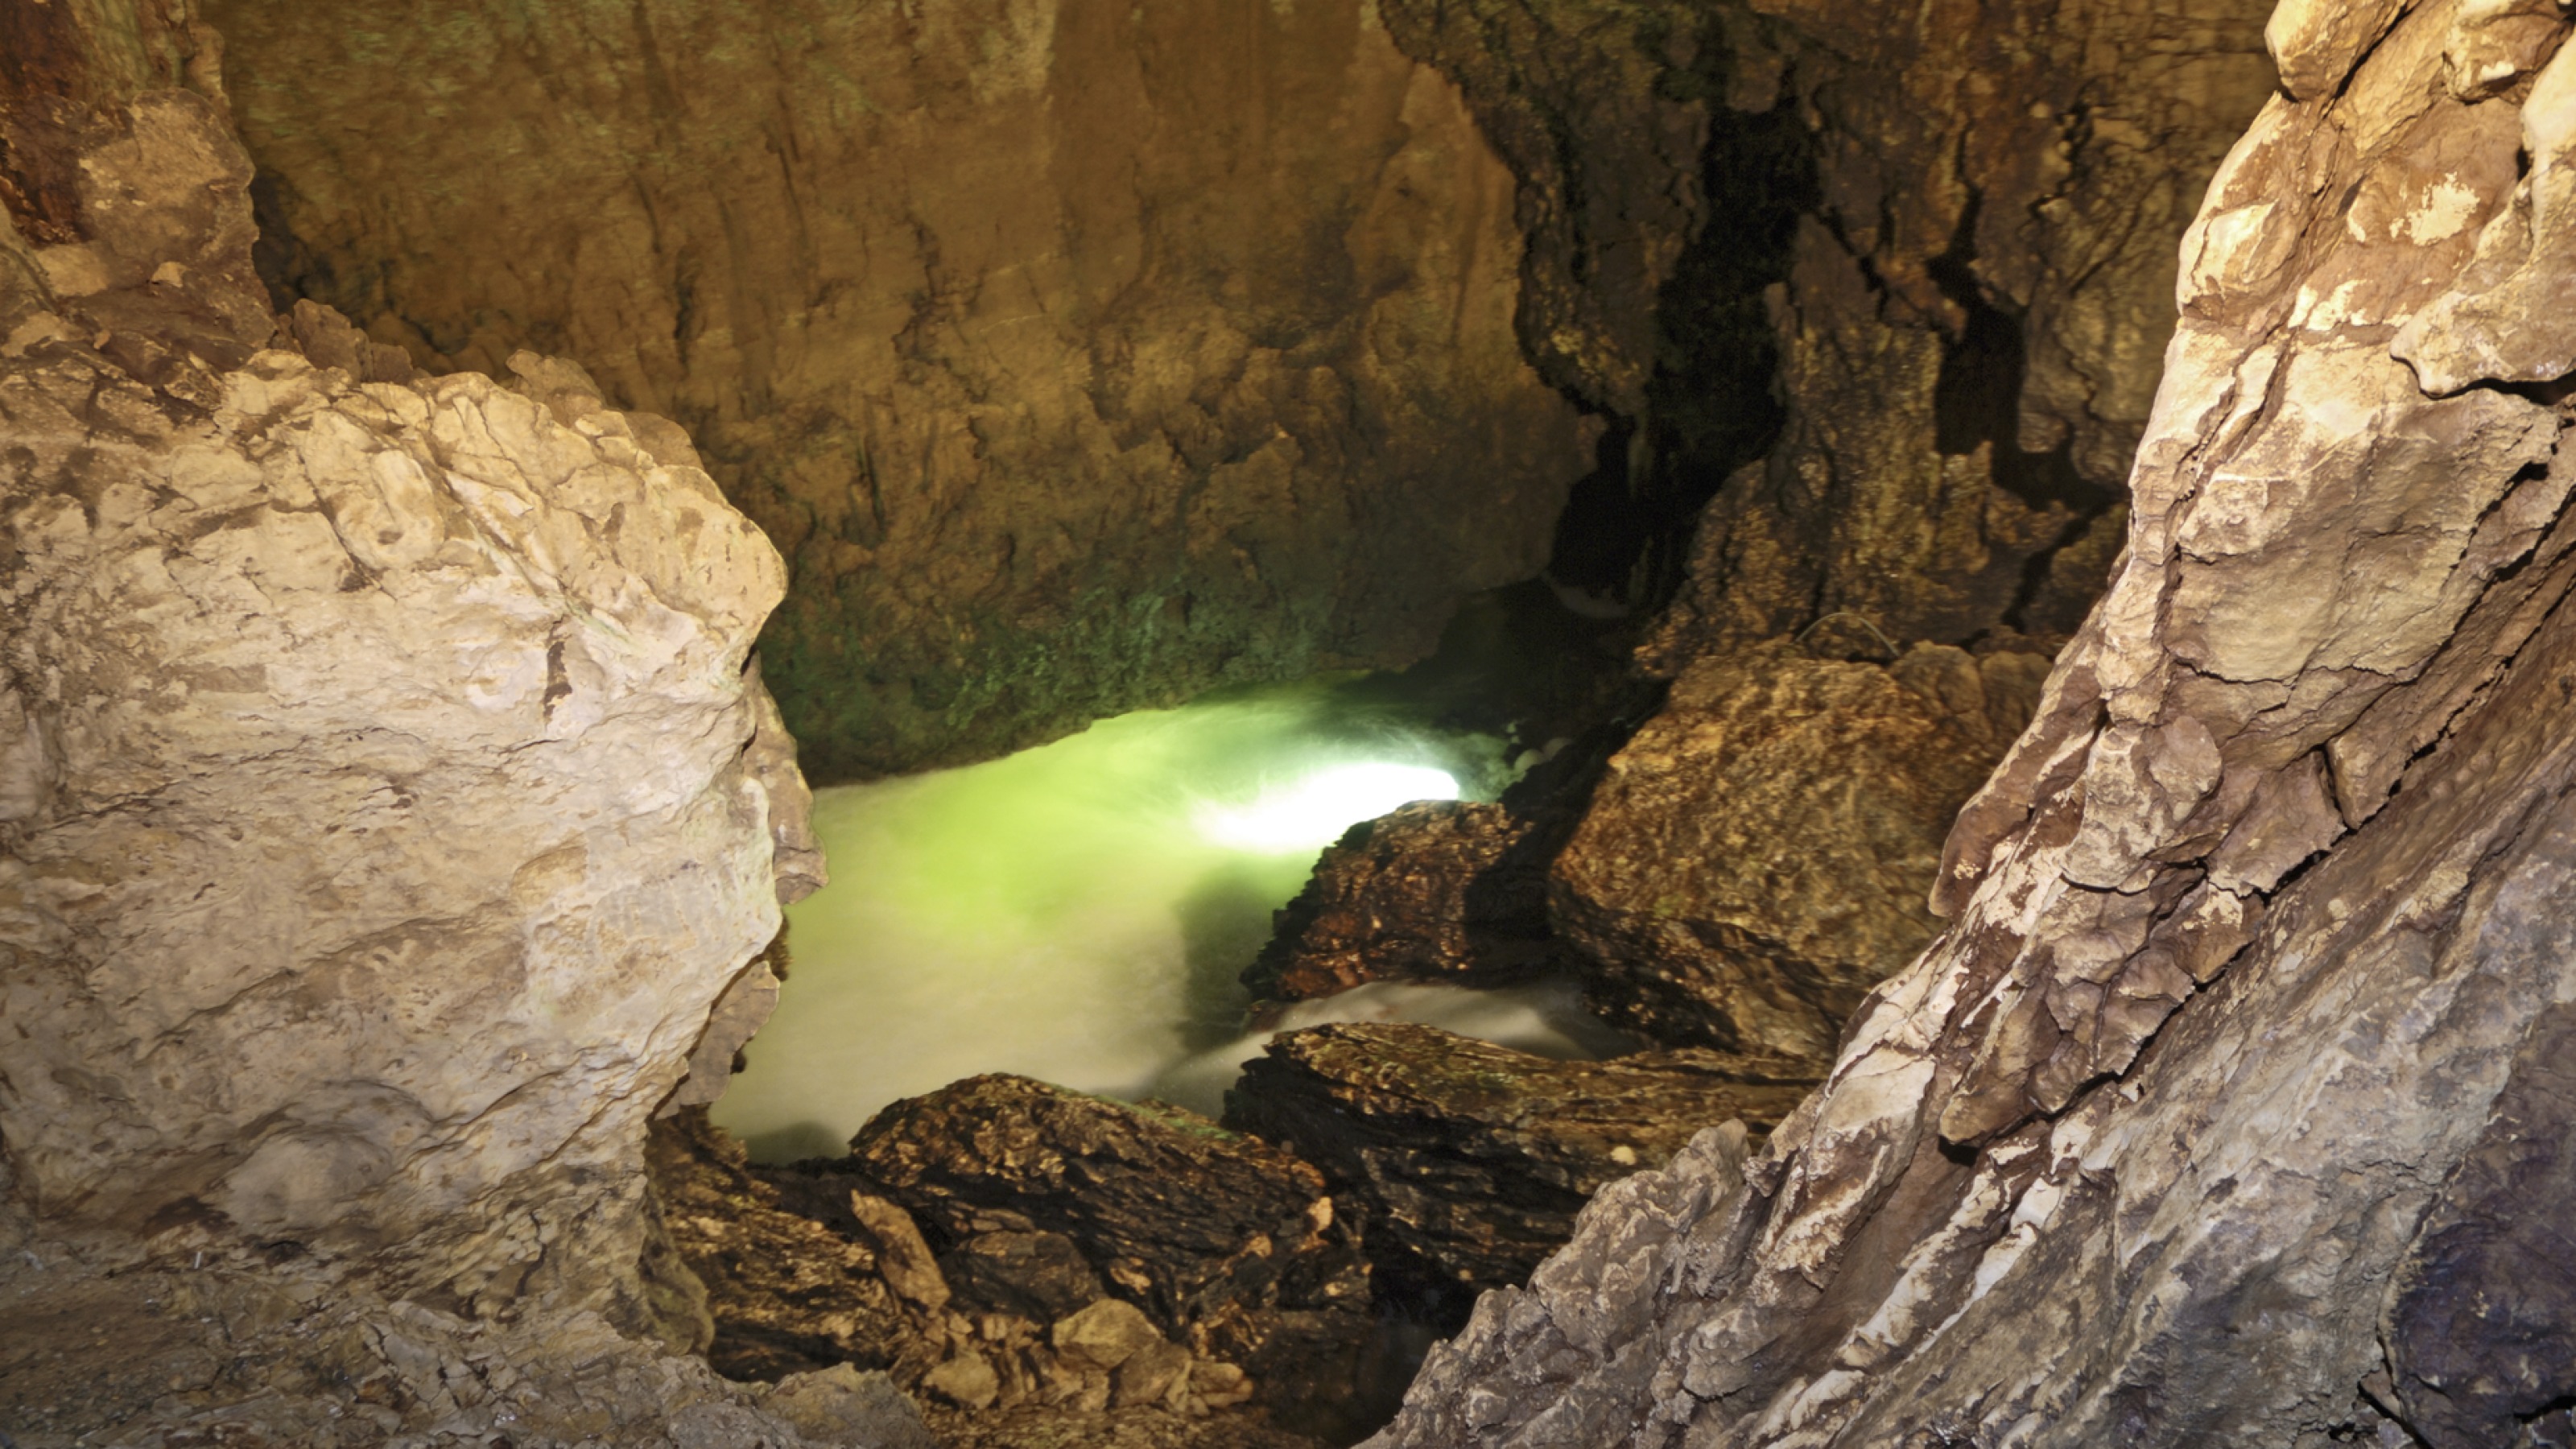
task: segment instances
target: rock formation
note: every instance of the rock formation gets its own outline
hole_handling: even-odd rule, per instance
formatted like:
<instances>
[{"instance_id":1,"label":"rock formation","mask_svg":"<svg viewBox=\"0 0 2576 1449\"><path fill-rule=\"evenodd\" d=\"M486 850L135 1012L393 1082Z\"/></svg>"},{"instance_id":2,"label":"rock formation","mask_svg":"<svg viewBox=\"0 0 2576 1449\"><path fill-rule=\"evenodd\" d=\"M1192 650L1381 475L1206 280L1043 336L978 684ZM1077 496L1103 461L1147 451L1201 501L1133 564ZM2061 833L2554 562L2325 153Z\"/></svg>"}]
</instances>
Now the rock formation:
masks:
<instances>
[{"instance_id":1,"label":"rock formation","mask_svg":"<svg viewBox=\"0 0 2576 1449\"><path fill-rule=\"evenodd\" d=\"M1548 379L1609 415L1627 450L1579 487L1556 540L1559 576L1657 614L1639 624L1641 672L1673 684L1670 699L1605 773L1477 823L1486 853L1511 840L1510 865L1471 865L1462 832L1398 831L1329 861L1250 980L1259 994L1297 995L1384 975L1472 974L1493 957L1579 959L1603 1012L1663 1040L1827 1057L1862 993L1929 943L1936 924L1922 906L1949 821L2027 718L2042 667L2101 587L2120 541L2119 487L2159 371L2177 243L2193 196L2269 86L2257 4L2193 10L2129 3L1936 10L1784 4L1671 7L1509 0L1434 6L1393 0L1387 25L1400 46L1453 74L1520 182L1525 346ZM1526 874L1552 860L1549 930L1524 920Z\"/></svg>"},{"instance_id":2,"label":"rock formation","mask_svg":"<svg viewBox=\"0 0 2576 1449\"><path fill-rule=\"evenodd\" d=\"M838 1183L856 1182L911 1211L947 1264L980 1256L983 1270L1035 1298L1087 1267L1093 1294L1107 1293L1141 1308L1160 1329L1202 1356L1248 1370L1269 1401L1287 1409L1347 1393L1368 1328L1369 1282L1353 1225L1339 1221L1321 1176L1302 1160L1179 1109L1111 1102L1016 1077L978 1077L885 1109L853 1141L850 1159L810 1165Z\"/></svg>"},{"instance_id":3,"label":"rock formation","mask_svg":"<svg viewBox=\"0 0 2576 1449\"><path fill-rule=\"evenodd\" d=\"M2563 283L2571 252L2553 245L2576 71L2555 6L2284 4L2266 32L2283 88L2228 157L2182 247L2181 322L2134 474L2127 554L2110 592L2056 664L2035 722L1952 832L1935 901L1955 920L1921 961L1871 994L1823 1088L1749 1165L1713 1134L1666 1169L1606 1192L1527 1293L1496 1294L1426 1373L1384 1444L2387 1443L2463 1446L2565 1442L2576 1379L2561 1349L2576 1315L2545 1238L2562 1235L2569 977L2576 644L2565 601L2576 571L2557 314L2515 303Z\"/></svg>"},{"instance_id":4,"label":"rock formation","mask_svg":"<svg viewBox=\"0 0 2576 1449\"><path fill-rule=\"evenodd\" d=\"M777 1445L899 1439L888 1404L837 1378L784 1386L779 1414L662 1345L687 1338L687 1290L638 1271L646 1234L639 1168L645 1119L679 1082L719 997L777 932L780 902L817 880L794 763L746 656L784 581L778 554L720 495L672 424L605 408L574 367L518 356L511 387L476 374L425 378L321 308L299 308L281 332L251 269L250 167L230 133L210 35L182 6L11 6L0 29L0 520L0 1003L0 1141L6 1144L7 1433L31 1446L94 1430L370 1444L399 1429Z\"/></svg>"},{"instance_id":5,"label":"rock formation","mask_svg":"<svg viewBox=\"0 0 2576 1449\"><path fill-rule=\"evenodd\" d=\"M219 0L235 99L262 178L268 275L439 365L491 369L523 345L582 359L614 398L686 423L729 493L784 549L797 582L762 651L809 768L835 778L980 757L1213 685L1419 657L1460 594L1536 573L1566 488L1589 464L1589 429L1520 357L1513 330L1520 250L1511 183L1448 80L1400 54L1361 0L1225 8L1172 0L1129 9L949 0L919 8L802 3L751 17L725 5L663 4L616 19L524 5Z\"/></svg>"},{"instance_id":6,"label":"rock formation","mask_svg":"<svg viewBox=\"0 0 2576 1449\"><path fill-rule=\"evenodd\" d=\"M1815 1084L1802 1063L1694 1050L1643 1053L1604 1062L1553 1061L1415 1024L1356 1024L1282 1034L1228 1095L1226 1122L1290 1149L1322 1170L1341 1215L1356 1215L1373 1263L1414 1290L1463 1285L1473 1290L1515 1284L1571 1235L1575 1213L1604 1183L1663 1163L1710 1122L1737 1118L1764 1132L1788 1114Z\"/></svg>"},{"instance_id":7,"label":"rock formation","mask_svg":"<svg viewBox=\"0 0 2576 1449\"><path fill-rule=\"evenodd\" d=\"M1699 659L1676 680L1663 708L1612 759L1580 824L1553 865L1553 916L1559 932L1583 957L1587 1001L1613 1021L1658 1041L1808 1057L1819 1076L1845 1022L1873 984L1907 964L1933 937L1937 924L1925 907L1948 826L2029 718L2047 662L2025 652L1969 653L1921 643L1891 663L1815 659L1782 645Z\"/></svg>"},{"instance_id":8,"label":"rock formation","mask_svg":"<svg viewBox=\"0 0 2576 1449\"><path fill-rule=\"evenodd\" d=\"M1501 805L1458 802L1419 802L1354 827L1320 857L1306 887L1276 915L1276 932L1242 976L1256 1000L1294 1000L1323 996L1379 979L1444 979L1475 987L1508 984L1568 964L1567 954L1553 938L1547 915L1547 863L1563 835Z\"/></svg>"}]
</instances>

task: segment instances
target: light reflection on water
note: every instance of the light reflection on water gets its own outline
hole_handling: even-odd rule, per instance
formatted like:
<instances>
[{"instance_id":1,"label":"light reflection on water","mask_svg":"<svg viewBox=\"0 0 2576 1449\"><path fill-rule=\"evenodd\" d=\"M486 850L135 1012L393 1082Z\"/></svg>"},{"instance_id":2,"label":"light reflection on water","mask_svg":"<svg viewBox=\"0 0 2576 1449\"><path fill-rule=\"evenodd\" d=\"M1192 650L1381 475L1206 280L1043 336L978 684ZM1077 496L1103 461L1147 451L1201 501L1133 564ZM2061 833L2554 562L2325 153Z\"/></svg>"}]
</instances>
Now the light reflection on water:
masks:
<instances>
[{"instance_id":1,"label":"light reflection on water","mask_svg":"<svg viewBox=\"0 0 2576 1449\"><path fill-rule=\"evenodd\" d=\"M1489 799L1506 778L1498 739L1436 731L1325 679L1258 690L1103 721L1077 736L976 766L817 792L815 825L829 855L833 885L789 910L792 969L777 1015L748 1049L749 1063L712 1114L768 1161L837 1152L872 1113L891 1102L982 1072L1007 1071L1115 1097L1159 1096L1213 1115L1236 1063L1259 1049L1242 1027L1245 997L1235 978L1270 934L1270 914L1301 888L1318 850L1348 825L1412 799L1451 793ZM1302 1004L1292 1026L1324 1019L1425 1019L1554 1055L1590 1055L1607 1041L1560 989L1532 988L1494 999L1440 987L1374 987L1332 1003Z\"/></svg>"}]
</instances>

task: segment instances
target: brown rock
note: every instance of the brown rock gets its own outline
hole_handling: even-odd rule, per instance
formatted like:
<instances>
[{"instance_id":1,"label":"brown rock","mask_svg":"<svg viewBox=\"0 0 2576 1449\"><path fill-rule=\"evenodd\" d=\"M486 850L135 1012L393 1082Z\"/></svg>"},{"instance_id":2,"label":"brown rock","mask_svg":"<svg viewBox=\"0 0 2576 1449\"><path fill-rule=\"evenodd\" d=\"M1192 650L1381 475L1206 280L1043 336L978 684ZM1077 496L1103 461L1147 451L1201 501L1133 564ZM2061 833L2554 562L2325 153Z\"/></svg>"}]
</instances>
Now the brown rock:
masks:
<instances>
[{"instance_id":1,"label":"brown rock","mask_svg":"<svg viewBox=\"0 0 2576 1449\"><path fill-rule=\"evenodd\" d=\"M1071 1238L1052 1232L995 1231L977 1234L957 1244L940 1262L965 1302L1046 1323L1101 1300L1106 1290Z\"/></svg>"},{"instance_id":2,"label":"brown rock","mask_svg":"<svg viewBox=\"0 0 2576 1449\"><path fill-rule=\"evenodd\" d=\"M755 15L701 0L656 5L632 24L490 1L218 0L236 110L264 175L270 273L428 363L499 370L521 346L578 358L620 402L679 420L725 485L788 555L800 586L766 639L765 669L813 769L834 779L984 756L1215 685L1423 655L1458 595L1536 573L1566 488L1589 467L1592 427L1519 356L1513 183L1449 82L1401 54L1361 0L1233 10L1156 0L1139 12L949 0L922 11L802 0Z\"/></svg>"},{"instance_id":3,"label":"brown rock","mask_svg":"<svg viewBox=\"0 0 2576 1449\"><path fill-rule=\"evenodd\" d=\"M714 1334L706 1356L721 1372L740 1380L774 1380L843 1363L881 1369L924 1358L919 1327L887 1280L898 1276L917 1293L929 1285L913 1274L892 1268L899 1252L881 1257L869 1247L785 1205L781 1193L749 1164L739 1144L707 1122L702 1108L654 1122L648 1145L648 1164L661 1217L681 1260L703 1285Z\"/></svg>"},{"instance_id":4,"label":"brown rock","mask_svg":"<svg viewBox=\"0 0 2576 1449\"><path fill-rule=\"evenodd\" d=\"M1363 1216L1365 1238L1380 1272L1417 1287L1462 1284L1478 1290L1517 1283L1569 1237L1582 1206L1607 1182L1662 1164L1703 1128L1736 1118L1765 1133L1788 1114L1814 1085L1802 1064L1694 1050L1646 1053L1604 1062L1554 1062L1420 1025L1368 1024L1325 1027L1278 1036L1227 1097L1227 1122L1291 1148L1324 1171L1338 1210Z\"/></svg>"},{"instance_id":5,"label":"brown rock","mask_svg":"<svg viewBox=\"0 0 2576 1449\"><path fill-rule=\"evenodd\" d=\"M824 1170L857 1172L951 1244L991 1231L1053 1231L1071 1240L1114 1292L1132 1300L1167 1329L1180 1331L1231 1303L1266 1306L1365 1300L1365 1272L1345 1232L1332 1232L1323 1179L1297 1158L1178 1109L1117 1103L1018 1077L977 1077L885 1109L853 1139L851 1159Z\"/></svg>"},{"instance_id":6,"label":"brown rock","mask_svg":"<svg viewBox=\"0 0 2576 1449\"><path fill-rule=\"evenodd\" d=\"M1277 929L1242 979L1256 999L1293 1000L1328 995L1368 982L1391 979L1437 979L1478 986L1510 984L1564 964L1564 952L1551 938L1546 906L1547 858L1563 838L1563 825L1551 830L1500 805L1424 801L1356 826L1321 856L1305 888L1277 915Z\"/></svg>"},{"instance_id":7,"label":"brown rock","mask_svg":"<svg viewBox=\"0 0 2576 1449\"><path fill-rule=\"evenodd\" d=\"M1564 937L1584 953L1588 1000L1609 1019L1661 1041L1826 1060L1844 1021L1875 982L1906 965L1932 939L1937 925L1926 907L1948 825L2027 718L2045 662L2026 654L1970 654L1921 644L1888 666L1812 659L1782 648L1701 661L1677 680L1664 707L1614 758L1581 824L1555 863L1555 918Z\"/></svg>"},{"instance_id":8,"label":"brown rock","mask_svg":"<svg viewBox=\"0 0 2576 1449\"><path fill-rule=\"evenodd\" d=\"M850 1213L862 1231L864 1243L872 1250L878 1274L896 1294L924 1311L935 1313L947 1307L951 1292L933 1255L909 1214L891 1202L854 1191L849 1196Z\"/></svg>"}]
</instances>

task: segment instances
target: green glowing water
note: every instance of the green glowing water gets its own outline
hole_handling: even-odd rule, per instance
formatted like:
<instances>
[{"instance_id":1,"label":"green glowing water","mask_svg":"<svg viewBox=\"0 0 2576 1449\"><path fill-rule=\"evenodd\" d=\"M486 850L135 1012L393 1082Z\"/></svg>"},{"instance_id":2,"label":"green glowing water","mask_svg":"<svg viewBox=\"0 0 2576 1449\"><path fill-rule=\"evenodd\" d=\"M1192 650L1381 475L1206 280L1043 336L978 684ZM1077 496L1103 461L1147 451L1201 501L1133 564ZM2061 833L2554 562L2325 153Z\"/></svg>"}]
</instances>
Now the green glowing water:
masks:
<instances>
[{"instance_id":1,"label":"green glowing water","mask_svg":"<svg viewBox=\"0 0 2576 1449\"><path fill-rule=\"evenodd\" d=\"M1240 1037L1245 999L1235 977L1269 935L1270 913L1300 890L1318 850L1351 824L1440 789L1445 774L1467 798L1490 798L1506 779L1499 740L1439 731L1329 679L1246 692L1105 721L1076 736L983 765L818 792L815 815L834 883L788 911L793 965L779 1008L713 1116L768 1160L835 1152L881 1106L981 1072L1008 1071L1111 1096L1188 1096L1174 1075L1193 1059Z\"/></svg>"}]
</instances>

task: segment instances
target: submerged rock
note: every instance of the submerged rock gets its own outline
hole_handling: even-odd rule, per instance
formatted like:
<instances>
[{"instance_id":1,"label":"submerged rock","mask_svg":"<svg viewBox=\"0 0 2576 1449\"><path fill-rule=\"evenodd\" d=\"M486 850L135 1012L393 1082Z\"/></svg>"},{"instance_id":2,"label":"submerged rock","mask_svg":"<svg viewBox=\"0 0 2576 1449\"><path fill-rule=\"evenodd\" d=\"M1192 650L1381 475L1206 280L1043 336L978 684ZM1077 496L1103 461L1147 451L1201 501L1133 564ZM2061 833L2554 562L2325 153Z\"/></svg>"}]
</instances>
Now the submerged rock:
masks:
<instances>
[{"instance_id":1,"label":"submerged rock","mask_svg":"<svg viewBox=\"0 0 2576 1449\"><path fill-rule=\"evenodd\" d=\"M1804 1063L1693 1050L1653 1052L1601 1062L1556 1062L1417 1024L1358 1024L1282 1034L1228 1095L1226 1123L1292 1149L1322 1170L1345 1211L1358 1211L1373 1260L1413 1284L1488 1288L1517 1283L1572 1235L1577 1212L1606 1183L1665 1162L1704 1127L1739 1119L1760 1135L1782 1120L1815 1085Z\"/></svg>"},{"instance_id":2,"label":"submerged rock","mask_svg":"<svg viewBox=\"0 0 2576 1449\"><path fill-rule=\"evenodd\" d=\"M1809 1058L1820 1073L1844 1023L1874 983L1904 966L1931 941L1938 925L1927 905L1949 824L2029 718L2047 662L2020 652L1977 656L1921 644L1889 664L1818 659L1781 647L1697 662L1676 682L1664 707L1616 756L1553 871L1556 925L1584 955L1588 1002L1610 1019L1659 1041Z\"/></svg>"},{"instance_id":3,"label":"submerged rock","mask_svg":"<svg viewBox=\"0 0 2576 1449\"><path fill-rule=\"evenodd\" d=\"M1420 802L1354 827L1323 853L1302 892L1276 915L1276 932L1241 978L1256 999L1303 999L1329 995L1375 980L1446 980L1473 986L1504 985L1564 966L1566 952L1553 940L1547 915L1547 859L1565 831L1553 818L1544 824L1499 805L1458 802Z\"/></svg>"}]
</instances>

